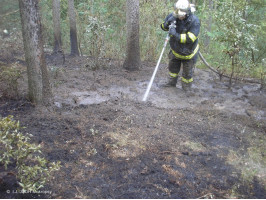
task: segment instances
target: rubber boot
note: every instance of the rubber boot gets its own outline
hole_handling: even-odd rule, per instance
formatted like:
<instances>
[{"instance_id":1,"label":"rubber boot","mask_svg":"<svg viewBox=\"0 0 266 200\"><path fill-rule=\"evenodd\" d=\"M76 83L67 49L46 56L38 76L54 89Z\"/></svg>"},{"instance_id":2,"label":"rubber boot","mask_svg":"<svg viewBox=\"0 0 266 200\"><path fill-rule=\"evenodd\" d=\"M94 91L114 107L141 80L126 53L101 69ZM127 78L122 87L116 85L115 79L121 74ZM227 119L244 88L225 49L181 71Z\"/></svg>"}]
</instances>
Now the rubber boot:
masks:
<instances>
[{"instance_id":1,"label":"rubber boot","mask_svg":"<svg viewBox=\"0 0 266 200\"><path fill-rule=\"evenodd\" d=\"M186 92L187 92L191 91L192 83L193 82L189 83L182 82L182 89Z\"/></svg>"},{"instance_id":2,"label":"rubber boot","mask_svg":"<svg viewBox=\"0 0 266 200\"><path fill-rule=\"evenodd\" d=\"M176 85L178 77L169 77L168 80L168 82L164 84L163 83L163 87L176 87Z\"/></svg>"},{"instance_id":3,"label":"rubber boot","mask_svg":"<svg viewBox=\"0 0 266 200\"><path fill-rule=\"evenodd\" d=\"M195 93L192 89L192 83L193 82L189 83L182 82L182 89L184 90L185 94L187 97L191 97L195 96Z\"/></svg>"}]
</instances>

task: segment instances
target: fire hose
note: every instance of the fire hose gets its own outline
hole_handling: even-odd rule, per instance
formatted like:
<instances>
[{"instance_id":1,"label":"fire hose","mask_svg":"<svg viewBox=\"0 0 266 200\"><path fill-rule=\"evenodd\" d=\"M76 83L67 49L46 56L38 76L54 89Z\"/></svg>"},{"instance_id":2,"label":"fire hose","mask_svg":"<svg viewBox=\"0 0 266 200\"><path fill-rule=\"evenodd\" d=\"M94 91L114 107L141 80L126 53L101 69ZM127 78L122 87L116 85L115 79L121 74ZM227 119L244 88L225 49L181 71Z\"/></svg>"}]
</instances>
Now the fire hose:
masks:
<instances>
[{"instance_id":1,"label":"fire hose","mask_svg":"<svg viewBox=\"0 0 266 200\"><path fill-rule=\"evenodd\" d=\"M159 66L160 63L164 52L168 42L170 38L169 33L168 33L165 39L164 45L158 61L152 76L149 83L143 98L143 101L146 101L148 96L153 82L156 74L158 70ZM169 31L170 29L170 28L175 27L175 23L177 22L174 22L169 26Z\"/></svg>"}]
</instances>

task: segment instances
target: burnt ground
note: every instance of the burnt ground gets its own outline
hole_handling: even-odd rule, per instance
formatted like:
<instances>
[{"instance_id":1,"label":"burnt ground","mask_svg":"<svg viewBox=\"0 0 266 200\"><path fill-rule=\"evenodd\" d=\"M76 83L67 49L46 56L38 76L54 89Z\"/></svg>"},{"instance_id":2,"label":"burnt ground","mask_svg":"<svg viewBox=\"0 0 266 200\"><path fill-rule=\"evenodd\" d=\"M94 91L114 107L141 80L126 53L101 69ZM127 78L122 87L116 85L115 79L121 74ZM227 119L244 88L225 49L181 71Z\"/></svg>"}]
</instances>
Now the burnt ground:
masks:
<instances>
[{"instance_id":1,"label":"burnt ground","mask_svg":"<svg viewBox=\"0 0 266 200\"><path fill-rule=\"evenodd\" d=\"M265 186L266 174L265 146L266 110L265 91L259 90L260 85L237 82L233 84L232 89L228 89L228 80L221 80L212 72L195 68L194 94L189 96L183 92L179 81L176 88L162 88L161 83L165 81L167 76L167 65L161 64L147 101L143 103L142 99L154 69L155 63L144 63L139 71L131 72L123 69L121 61L101 60L100 67L96 67L93 59L85 57L75 58L67 57L65 64L59 64L50 59L47 60L51 73L54 96L54 105L47 108L37 108L24 98L14 100L1 98L0 107L2 117L13 115L15 119L20 121L21 125L26 127L25 131L34 135L32 140L37 143L42 144L45 157L51 161L61 161L61 170L55 173L52 179L43 190L52 192L43 195L34 194L22 195L14 193L13 189L17 187L14 174L10 172L1 177L1 196L5 198L160 198L266 198ZM20 82L20 87L26 84L26 77ZM26 90L20 89L21 96L25 96Z\"/></svg>"}]
</instances>

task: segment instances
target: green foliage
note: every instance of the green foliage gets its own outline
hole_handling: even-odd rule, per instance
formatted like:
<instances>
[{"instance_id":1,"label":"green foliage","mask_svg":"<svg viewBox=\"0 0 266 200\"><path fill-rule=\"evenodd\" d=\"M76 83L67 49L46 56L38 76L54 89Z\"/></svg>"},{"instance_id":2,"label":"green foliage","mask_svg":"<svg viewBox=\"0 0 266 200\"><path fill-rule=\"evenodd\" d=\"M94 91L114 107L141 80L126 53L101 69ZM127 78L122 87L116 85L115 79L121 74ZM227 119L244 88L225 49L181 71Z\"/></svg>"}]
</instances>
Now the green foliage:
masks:
<instances>
[{"instance_id":1,"label":"green foliage","mask_svg":"<svg viewBox=\"0 0 266 200\"><path fill-rule=\"evenodd\" d=\"M96 59L96 65L98 65L97 61L99 57L117 58L121 58L121 55L124 55L124 51L126 42L125 33L125 5L119 1L115 0L107 1L93 1L89 2L80 0L76 2L77 16L78 22L78 32L81 44L80 46L83 53L92 56ZM121 30L124 29L124 31Z\"/></svg>"},{"instance_id":2,"label":"green foliage","mask_svg":"<svg viewBox=\"0 0 266 200\"><path fill-rule=\"evenodd\" d=\"M22 189L28 191L36 192L42 188L51 176L53 171L59 170L60 166L60 162L54 163L49 163L45 158L41 156L41 146L30 143L30 138L32 135L28 134L24 134L20 132L21 127L19 121L14 121L12 116L8 116L10 117L0 118L0 162L4 164L6 170L9 164L15 162L17 171L17 178Z\"/></svg>"},{"instance_id":3,"label":"green foliage","mask_svg":"<svg viewBox=\"0 0 266 200\"><path fill-rule=\"evenodd\" d=\"M100 57L104 50L104 41L105 43L104 37L107 30L108 32L108 26L107 26L102 22L95 17L87 16L86 18L87 20L82 22L85 24L86 24L84 32L83 33L85 34L81 34L85 37L82 39L86 40L86 43L84 40L84 46L87 45L88 45L87 48L90 49L90 55L94 56L95 57Z\"/></svg>"},{"instance_id":4,"label":"green foliage","mask_svg":"<svg viewBox=\"0 0 266 200\"><path fill-rule=\"evenodd\" d=\"M1 17L0 24L0 30L2 29L6 29L9 31L13 29L13 28L17 28L20 27L20 21L19 8L19 4L17 0L9 1L11 0L1 0L0 13L0 19Z\"/></svg>"},{"instance_id":5,"label":"green foliage","mask_svg":"<svg viewBox=\"0 0 266 200\"><path fill-rule=\"evenodd\" d=\"M216 25L218 29L214 33L214 39L218 42L223 45L224 49L221 50L224 54L228 55L231 60L231 77L235 72L240 73L248 70L257 63L252 62L252 52L256 51L256 41L258 26L249 22L246 18L246 13L248 9L249 11L249 6L241 1L236 2L232 1L226 1L222 2L219 2L217 11L215 14Z\"/></svg>"},{"instance_id":6,"label":"green foliage","mask_svg":"<svg viewBox=\"0 0 266 200\"><path fill-rule=\"evenodd\" d=\"M22 77L22 73L21 69L19 69L17 65L6 66L4 65L2 66L0 66L0 86L4 96L18 96L18 79ZM0 95L1 97L1 92Z\"/></svg>"},{"instance_id":7,"label":"green foliage","mask_svg":"<svg viewBox=\"0 0 266 200\"><path fill-rule=\"evenodd\" d=\"M43 38L45 42L45 45L52 47L53 45L54 37L53 24L52 5L52 0L48 0L46 1L42 1L40 2L40 6L42 14L42 24L43 28L42 30Z\"/></svg>"},{"instance_id":8,"label":"green foliage","mask_svg":"<svg viewBox=\"0 0 266 200\"><path fill-rule=\"evenodd\" d=\"M164 20L168 14L172 12L173 10L174 1L158 1L160 0L152 1L146 1L142 0L144 1L140 1L140 40L141 56L142 60L152 61L156 61L159 57L162 50L163 46L167 33L161 30L160 25ZM167 63L167 56L164 56L163 61Z\"/></svg>"},{"instance_id":9,"label":"green foliage","mask_svg":"<svg viewBox=\"0 0 266 200\"><path fill-rule=\"evenodd\" d=\"M260 67L262 63L262 60L265 56L265 45L259 45L258 41L262 41L266 36L260 25L263 22L265 9L261 8L252 1L246 1L242 0L238 1L232 0L225 0L221 1L213 1L214 5L208 5L205 1L200 4L198 14L201 20L201 34L200 38L201 50L206 53L211 52L205 57L210 57L209 62L220 70L226 73L231 73L231 76L250 76L252 75L258 78L261 78L261 73L256 73ZM204 45L207 38L211 38L210 47L205 47ZM213 16L212 20L210 20L211 16Z\"/></svg>"},{"instance_id":10,"label":"green foliage","mask_svg":"<svg viewBox=\"0 0 266 200\"><path fill-rule=\"evenodd\" d=\"M201 51L208 60L210 64L226 73L230 73L234 72L234 76L253 76L260 78L262 73L256 68L261 68L266 54L265 40L266 34L265 5L264 1L258 0L247 1L245 0L219 0L208 1L200 0L196 2L196 15L201 19L201 32L199 38ZM75 0L78 36L79 45L83 55L88 55L93 57L97 56L123 60L125 58L126 46L126 0L96 0L92 1L84 0ZM159 28L164 19L173 9L174 0L156 0L152 1L140 0L140 39L141 59L156 62L160 54L166 33ZM39 2L42 10L42 18L46 49L52 49L53 43L52 4L52 0L43 0ZM68 0L61 0L61 22L62 40L64 52L69 52L70 48L68 11ZM163 56L162 62L168 62L167 56ZM94 32L93 27L96 26L98 27ZM10 17L5 19L10 22ZM15 0L11 0L13 5Z\"/></svg>"}]
</instances>

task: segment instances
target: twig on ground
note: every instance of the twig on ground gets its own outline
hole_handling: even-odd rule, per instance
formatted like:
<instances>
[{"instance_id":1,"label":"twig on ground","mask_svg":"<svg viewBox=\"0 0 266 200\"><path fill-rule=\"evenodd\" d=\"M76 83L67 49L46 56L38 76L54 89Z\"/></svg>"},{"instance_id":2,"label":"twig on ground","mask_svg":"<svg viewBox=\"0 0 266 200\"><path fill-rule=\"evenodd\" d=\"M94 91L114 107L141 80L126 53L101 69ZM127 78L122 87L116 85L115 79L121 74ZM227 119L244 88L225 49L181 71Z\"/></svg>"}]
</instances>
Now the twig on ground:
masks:
<instances>
[{"instance_id":1,"label":"twig on ground","mask_svg":"<svg viewBox=\"0 0 266 200\"><path fill-rule=\"evenodd\" d=\"M206 194L202 196L197 198L198 199L206 199L204 198L210 199L214 199L214 195L211 193L207 193L209 194Z\"/></svg>"}]
</instances>

